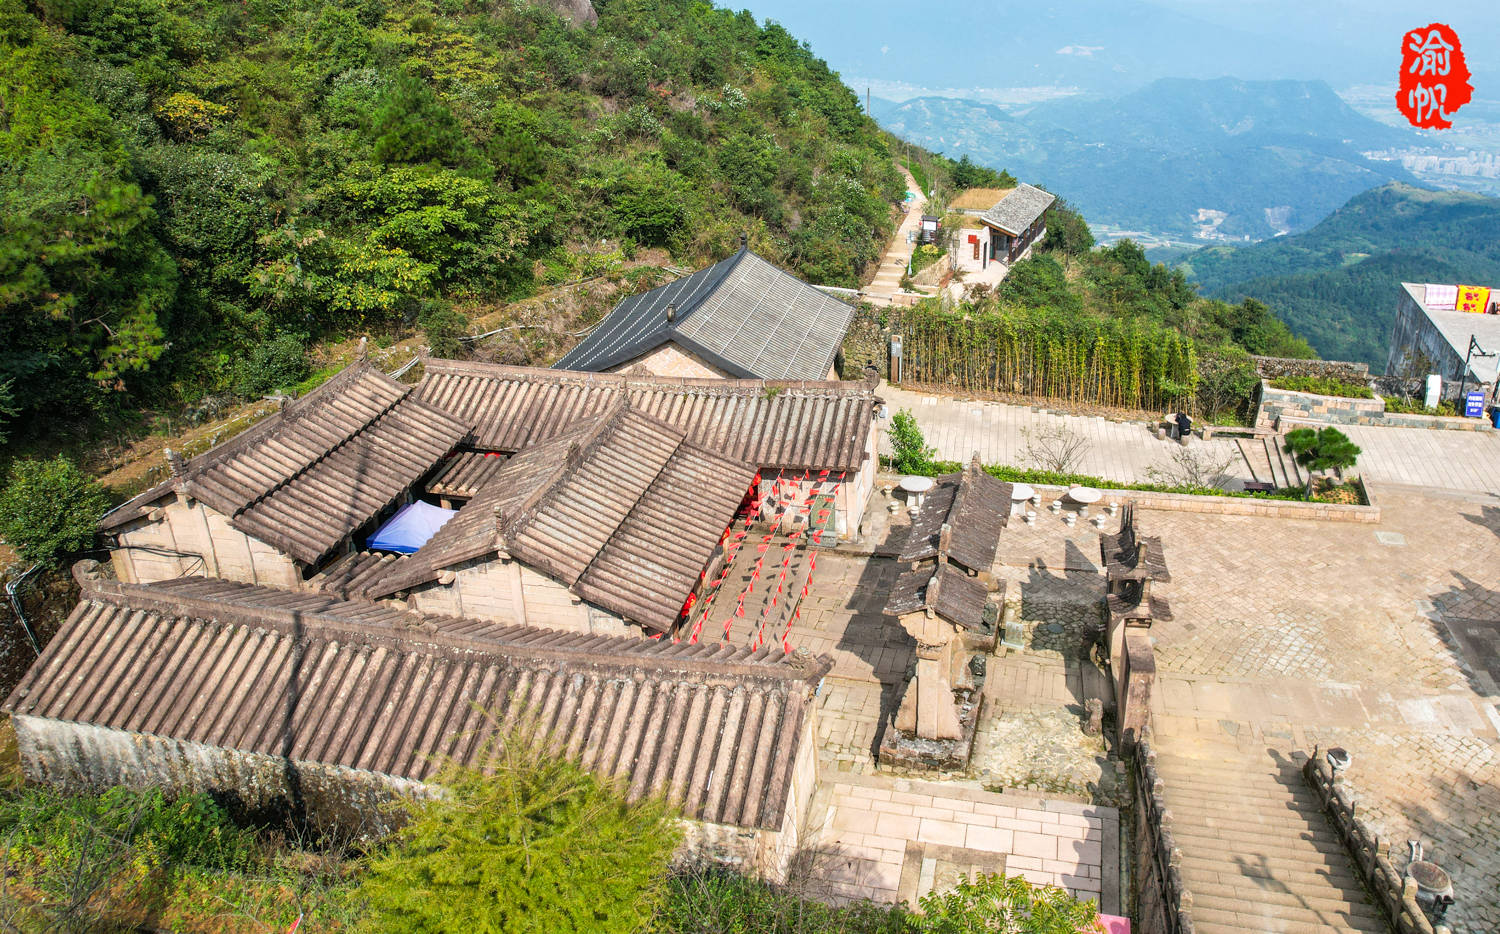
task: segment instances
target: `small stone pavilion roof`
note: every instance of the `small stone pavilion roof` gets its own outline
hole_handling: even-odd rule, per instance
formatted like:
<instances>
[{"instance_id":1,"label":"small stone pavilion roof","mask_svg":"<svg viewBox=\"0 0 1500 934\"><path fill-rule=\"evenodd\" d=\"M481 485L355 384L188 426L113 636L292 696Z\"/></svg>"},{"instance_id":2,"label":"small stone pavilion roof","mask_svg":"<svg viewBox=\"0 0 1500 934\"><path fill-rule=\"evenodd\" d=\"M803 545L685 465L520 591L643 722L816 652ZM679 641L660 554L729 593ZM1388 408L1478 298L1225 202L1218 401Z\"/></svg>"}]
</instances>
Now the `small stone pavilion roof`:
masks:
<instances>
[{"instance_id":1,"label":"small stone pavilion roof","mask_svg":"<svg viewBox=\"0 0 1500 934\"><path fill-rule=\"evenodd\" d=\"M191 496L228 517L231 525L306 564L313 564L393 502L467 436L471 426L414 395L412 387L399 383L362 360L232 439L188 461L174 464L174 476L106 515L100 529L110 532L150 511L153 505L175 492Z\"/></svg>"},{"instance_id":2,"label":"small stone pavilion roof","mask_svg":"<svg viewBox=\"0 0 1500 934\"><path fill-rule=\"evenodd\" d=\"M853 313L853 308L775 266L743 246L725 260L658 288L624 299L576 346L555 365L561 369L604 371L625 363L671 341L736 378L825 379L833 365Z\"/></svg>"},{"instance_id":3,"label":"small stone pavilion roof","mask_svg":"<svg viewBox=\"0 0 1500 934\"><path fill-rule=\"evenodd\" d=\"M578 421L562 434L527 448L504 462L478 489L473 498L417 552L390 565L390 572L362 586L365 597L381 597L433 580L444 570L468 560L503 553L558 580L581 598L659 631L668 632L753 481L757 469L690 443L685 431L636 410L621 398L608 409Z\"/></svg>"},{"instance_id":4,"label":"small stone pavilion roof","mask_svg":"<svg viewBox=\"0 0 1500 934\"><path fill-rule=\"evenodd\" d=\"M940 556L978 573L987 573L995 561L1000 536L1007 524L1011 505L1012 485L994 478L981 467L977 455L962 472L937 477L934 487L925 495L921 509L913 520L909 537L899 557L900 561L911 562ZM942 541L945 526L948 530L946 545Z\"/></svg>"},{"instance_id":5,"label":"small stone pavilion roof","mask_svg":"<svg viewBox=\"0 0 1500 934\"><path fill-rule=\"evenodd\" d=\"M3 706L13 717L40 718L421 782L432 779L447 761L472 762L500 726L527 728L591 770L619 780L633 798L662 793L695 820L780 830L813 690L832 665L826 657L787 656L780 651L583 634L406 612L378 604L195 577L136 585L81 576L82 600ZM83 755L111 755L106 745Z\"/></svg>"}]
</instances>

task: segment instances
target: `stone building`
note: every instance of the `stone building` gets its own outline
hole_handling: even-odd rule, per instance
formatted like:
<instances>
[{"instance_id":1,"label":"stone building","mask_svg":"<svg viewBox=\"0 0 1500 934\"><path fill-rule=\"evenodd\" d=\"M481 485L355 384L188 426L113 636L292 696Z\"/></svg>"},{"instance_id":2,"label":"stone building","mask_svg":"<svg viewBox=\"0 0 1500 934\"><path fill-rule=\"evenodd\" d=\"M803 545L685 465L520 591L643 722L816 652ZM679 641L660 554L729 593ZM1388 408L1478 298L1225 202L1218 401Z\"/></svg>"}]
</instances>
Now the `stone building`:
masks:
<instances>
[{"instance_id":1,"label":"stone building","mask_svg":"<svg viewBox=\"0 0 1500 934\"><path fill-rule=\"evenodd\" d=\"M412 390L361 361L236 437L189 461L168 454L173 476L106 515L100 529L113 540L112 563L120 580L146 582L192 574L290 588L297 587L324 562L348 550L357 536L408 496L414 484L457 447L471 426L418 397Z\"/></svg>"},{"instance_id":2,"label":"stone building","mask_svg":"<svg viewBox=\"0 0 1500 934\"><path fill-rule=\"evenodd\" d=\"M662 376L810 380L838 378L838 354L854 309L751 252L742 240L741 249L727 259L663 286L623 300L556 364L556 368L598 372L631 372Z\"/></svg>"},{"instance_id":3,"label":"stone building","mask_svg":"<svg viewBox=\"0 0 1500 934\"><path fill-rule=\"evenodd\" d=\"M562 432L577 419L602 410L623 397L635 410L682 429L691 443L759 469L758 489L760 506L769 513L789 503L818 501L818 508L805 511L797 520L810 525L826 513L827 531L845 539L856 535L878 470L877 378L861 382L732 380L703 378L672 378L616 373L593 373L431 359L415 397L473 426L465 446L474 450L510 454Z\"/></svg>"},{"instance_id":4,"label":"stone building","mask_svg":"<svg viewBox=\"0 0 1500 934\"><path fill-rule=\"evenodd\" d=\"M79 791L124 784L218 793L246 813L290 812L325 827L372 836L389 831L390 812L381 806L396 796L426 794L446 763L478 763L499 731L522 727L547 748L621 784L631 798L662 794L681 809L690 854L781 880L802 835L816 776L815 690L832 665L827 658L727 646L575 634L402 611L371 602L195 577L139 585L101 579L95 566L80 565L81 601L5 704L27 778Z\"/></svg>"},{"instance_id":5,"label":"stone building","mask_svg":"<svg viewBox=\"0 0 1500 934\"><path fill-rule=\"evenodd\" d=\"M1493 354L1500 353L1500 314L1486 312L1500 308L1488 297L1491 293L1486 288L1483 306L1472 312L1457 310L1460 287L1448 285L1403 283L1399 292L1386 369L1386 376L1416 378L1437 374L1443 379L1443 398L1456 398L1462 383L1466 382L1470 389L1484 389L1488 397L1495 390L1498 357L1468 356L1467 378L1465 380L1465 361L1472 337L1482 351Z\"/></svg>"},{"instance_id":6,"label":"stone building","mask_svg":"<svg viewBox=\"0 0 1500 934\"><path fill-rule=\"evenodd\" d=\"M983 471L976 456L964 471L940 477L918 511L899 559L907 564L891 589L885 613L896 618L916 643L916 663L895 715L894 729L888 730L879 752L882 764L920 767L961 768L967 763L981 702L969 661L973 652L987 652L996 646L998 607L1003 601L1003 592L996 593L992 573L1000 536L1008 522L1012 487Z\"/></svg>"},{"instance_id":7,"label":"stone building","mask_svg":"<svg viewBox=\"0 0 1500 934\"><path fill-rule=\"evenodd\" d=\"M1055 196L1037 187L1023 183L1011 189L969 189L950 202L949 209L965 216L956 230L956 240L951 247L955 270L967 272L982 272L993 262L1012 265L1028 256L1034 244L1045 237L1044 213L1056 201Z\"/></svg>"},{"instance_id":8,"label":"stone building","mask_svg":"<svg viewBox=\"0 0 1500 934\"><path fill-rule=\"evenodd\" d=\"M374 553L357 553L329 569L320 586L332 591L378 599L407 591L417 611L592 632L620 630L625 620L662 634L672 631L690 595L697 596L727 529L750 492L756 469L688 442L684 431L634 410L625 399L616 399L608 409L576 421L564 432L508 458L479 485L471 499L414 554L393 559Z\"/></svg>"}]
</instances>

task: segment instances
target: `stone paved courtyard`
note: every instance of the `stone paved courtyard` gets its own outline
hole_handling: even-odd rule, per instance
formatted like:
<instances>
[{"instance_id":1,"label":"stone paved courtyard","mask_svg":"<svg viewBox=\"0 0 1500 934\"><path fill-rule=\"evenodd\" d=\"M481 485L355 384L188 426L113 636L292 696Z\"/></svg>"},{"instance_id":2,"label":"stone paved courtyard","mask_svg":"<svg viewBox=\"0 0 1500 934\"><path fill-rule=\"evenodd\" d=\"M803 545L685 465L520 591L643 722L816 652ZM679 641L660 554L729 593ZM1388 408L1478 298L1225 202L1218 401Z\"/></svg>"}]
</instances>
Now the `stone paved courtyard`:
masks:
<instances>
[{"instance_id":1,"label":"stone paved courtyard","mask_svg":"<svg viewBox=\"0 0 1500 934\"><path fill-rule=\"evenodd\" d=\"M1158 743L1184 750L1198 741L1289 753L1339 743L1356 757L1348 776L1366 816L1404 852L1404 839L1421 837L1430 856L1453 873L1460 903L1450 915L1456 931L1500 931L1500 849L1495 818L1500 812L1499 711L1492 664L1500 620L1500 594L1493 570L1500 562L1500 500L1482 493L1445 493L1388 485L1378 487L1383 516L1379 525L1140 511L1142 526L1163 539L1174 581L1166 587L1176 618L1153 627L1159 673L1153 704ZM1099 592L1097 529L1066 525L1044 513L1033 527L1016 522L1004 534L995 571L1020 598L1028 632L1025 650L990 662L973 770L952 785L1016 791L1030 785L1061 800L1082 793L1107 802L1115 768L1102 741L1082 735L1080 703L1096 670L1078 649ZM833 654L837 664L820 701L822 755L827 781L880 779L872 757L883 716L892 711L912 647L903 630L880 619L880 596L895 571L891 560L831 553L820 559L815 599L804 610L801 644Z\"/></svg>"}]
</instances>

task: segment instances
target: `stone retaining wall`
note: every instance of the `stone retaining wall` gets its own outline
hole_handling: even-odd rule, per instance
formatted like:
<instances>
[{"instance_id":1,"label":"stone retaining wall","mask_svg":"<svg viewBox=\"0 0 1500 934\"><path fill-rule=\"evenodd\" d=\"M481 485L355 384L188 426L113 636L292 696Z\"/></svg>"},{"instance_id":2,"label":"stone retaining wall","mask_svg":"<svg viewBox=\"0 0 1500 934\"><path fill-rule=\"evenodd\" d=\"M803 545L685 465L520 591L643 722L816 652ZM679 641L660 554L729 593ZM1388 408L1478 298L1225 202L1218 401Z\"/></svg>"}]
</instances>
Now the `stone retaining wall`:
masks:
<instances>
[{"instance_id":1,"label":"stone retaining wall","mask_svg":"<svg viewBox=\"0 0 1500 934\"><path fill-rule=\"evenodd\" d=\"M1491 423L1483 418L1469 418L1390 412L1385 411L1385 400L1377 395L1374 399L1354 399L1277 389L1262 381L1259 392L1255 423L1257 428L1283 431L1292 427L1326 425L1346 425L1476 431L1491 430Z\"/></svg>"},{"instance_id":2,"label":"stone retaining wall","mask_svg":"<svg viewBox=\"0 0 1500 934\"><path fill-rule=\"evenodd\" d=\"M1362 399L1322 395L1274 388L1264 379L1260 385L1255 426L1266 428L1278 427L1281 419L1348 425L1367 424L1369 419L1382 417L1384 413L1384 401L1378 398Z\"/></svg>"},{"instance_id":3,"label":"stone retaining wall","mask_svg":"<svg viewBox=\"0 0 1500 934\"><path fill-rule=\"evenodd\" d=\"M1398 934L1451 934L1447 925L1431 923L1417 902L1415 883L1408 884L1390 861L1390 842L1383 843L1355 813L1354 803L1345 792L1342 784L1336 781L1320 749L1315 747L1313 754L1303 766L1303 776L1320 800L1346 850L1351 856L1366 886L1391 919Z\"/></svg>"},{"instance_id":4,"label":"stone retaining wall","mask_svg":"<svg viewBox=\"0 0 1500 934\"><path fill-rule=\"evenodd\" d=\"M1257 371L1263 379L1276 379L1291 376L1338 379L1342 381L1364 384L1369 378L1368 364L1346 361L1310 360L1305 359L1252 356Z\"/></svg>"},{"instance_id":5,"label":"stone retaining wall","mask_svg":"<svg viewBox=\"0 0 1500 934\"><path fill-rule=\"evenodd\" d=\"M1163 796L1164 784L1155 766L1155 754L1150 748L1149 734L1136 743L1130 758L1135 782L1132 875L1138 887L1133 929L1142 934L1193 934L1195 929L1191 916L1192 897L1179 870L1183 855L1175 843L1171 827L1171 817Z\"/></svg>"},{"instance_id":6,"label":"stone retaining wall","mask_svg":"<svg viewBox=\"0 0 1500 934\"><path fill-rule=\"evenodd\" d=\"M863 379L865 367L872 366L877 369L882 379L889 379L889 332L886 325L886 315L866 307L859 307L851 318L851 322L842 344L843 368L841 376L846 379Z\"/></svg>"}]
</instances>

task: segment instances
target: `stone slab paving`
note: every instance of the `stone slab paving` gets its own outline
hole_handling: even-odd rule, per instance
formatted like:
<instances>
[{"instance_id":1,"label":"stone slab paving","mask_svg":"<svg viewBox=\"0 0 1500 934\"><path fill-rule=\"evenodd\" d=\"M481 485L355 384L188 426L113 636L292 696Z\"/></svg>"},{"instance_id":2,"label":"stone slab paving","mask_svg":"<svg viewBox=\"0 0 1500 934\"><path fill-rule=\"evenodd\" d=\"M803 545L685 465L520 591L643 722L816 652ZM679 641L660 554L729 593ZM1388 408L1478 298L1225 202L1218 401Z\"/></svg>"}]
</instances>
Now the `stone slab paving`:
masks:
<instances>
[{"instance_id":1,"label":"stone slab paving","mask_svg":"<svg viewBox=\"0 0 1500 934\"><path fill-rule=\"evenodd\" d=\"M1088 443L1075 472L1121 482L1150 481L1152 470L1169 470L1177 442L1156 440L1141 421L1128 422L1048 411L1044 408L912 391L884 384L880 392L893 411L910 410L940 459L967 461L976 450L984 462L1026 466L1024 429L1064 426ZM1500 432L1346 426L1345 430L1362 449L1359 471L1377 484L1399 484L1439 489L1500 494ZM1250 472L1232 439L1191 440L1190 445L1230 464L1229 475L1248 480ZM889 455L888 441L882 437L882 450Z\"/></svg>"},{"instance_id":2,"label":"stone slab paving","mask_svg":"<svg viewBox=\"0 0 1500 934\"><path fill-rule=\"evenodd\" d=\"M816 827L810 836L818 864L816 874L837 899L869 898L889 902L905 899L912 903L945 881L939 871L943 864L1021 875L1036 883L1061 886L1077 897L1097 899L1105 911L1119 910L1118 815L1115 809L1027 796L991 793L954 784L874 776L845 775L826 780L814 808Z\"/></svg>"}]
</instances>

